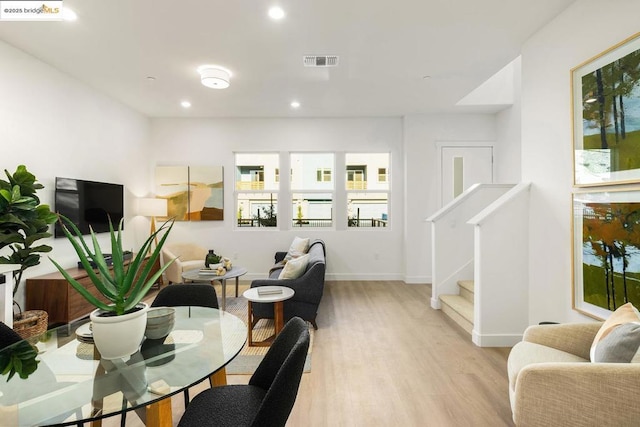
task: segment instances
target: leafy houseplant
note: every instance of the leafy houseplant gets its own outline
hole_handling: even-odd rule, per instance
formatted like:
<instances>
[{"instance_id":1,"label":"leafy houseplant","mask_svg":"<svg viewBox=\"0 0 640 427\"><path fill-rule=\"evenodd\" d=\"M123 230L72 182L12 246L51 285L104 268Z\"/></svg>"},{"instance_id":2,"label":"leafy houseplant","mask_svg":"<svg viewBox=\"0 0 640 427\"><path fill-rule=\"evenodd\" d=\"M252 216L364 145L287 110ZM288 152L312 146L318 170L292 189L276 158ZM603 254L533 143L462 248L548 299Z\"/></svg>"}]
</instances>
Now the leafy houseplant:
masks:
<instances>
[{"instance_id":1,"label":"leafy houseplant","mask_svg":"<svg viewBox=\"0 0 640 427\"><path fill-rule=\"evenodd\" d=\"M20 378L25 379L31 374L36 371L39 360L35 360L38 354L38 350L27 341L21 341L8 352L6 351L0 355L0 375L7 375L7 382L12 379L17 372Z\"/></svg>"},{"instance_id":2,"label":"leafy houseplant","mask_svg":"<svg viewBox=\"0 0 640 427\"><path fill-rule=\"evenodd\" d=\"M213 264L218 264L222 261L222 257L219 255L215 254L215 250L209 250L205 258L205 266L208 267Z\"/></svg>"},{"instance_id":3,"label":"leafy houseplant","mask_svg":"<svg viewBox=\"0 0 640 427\"><path fill-rule=\"evenodd\" d=\"M58 217L46 204L41 204L36 191L45 187L36 182L36 177L28 171L24 165L20 165L12 175L5 169L8 180L0 180L0 250L7 247L11 250L11 254L0 257L0 264L17 264L21 266L19 270L13 271L13 292L14 300L25 269L40 264L40 253L50 252L52 248L48 245L34 245L38 240L52 236L48 231L49 225L54 223ZM13 302L21 310L20 306Z\"/></svg>"},{"instance_id":4,"label":"leafy houseplant","mask_svg":"<svg viewBox=\"0 0 640 427\"><path fill-rule=\"evenodd\" d=\"M116 233L110 220L109 222L112 264L110 268L97 240L95 233L91 229L92 251L89 247L76 225L61 214L60 219L65 236L69 239L94 286L110 304L104 302L92 294L55 261L51 260L56 267L75 290L97 309L90 314L94 342L103 359L115 359L129 356L137 351L144 336L148 307L146 303L141 302L151 287L174 260L169 261L155 273L151 273L173 224L166 222L156 231L150 235L129 263L125 265L125 252L122 246L122 220ZM165 232L154 250L150 251L152 243L161 232ZM149 252L149 256L145 264L145 256Z\"/></svg>"}]
</instances>

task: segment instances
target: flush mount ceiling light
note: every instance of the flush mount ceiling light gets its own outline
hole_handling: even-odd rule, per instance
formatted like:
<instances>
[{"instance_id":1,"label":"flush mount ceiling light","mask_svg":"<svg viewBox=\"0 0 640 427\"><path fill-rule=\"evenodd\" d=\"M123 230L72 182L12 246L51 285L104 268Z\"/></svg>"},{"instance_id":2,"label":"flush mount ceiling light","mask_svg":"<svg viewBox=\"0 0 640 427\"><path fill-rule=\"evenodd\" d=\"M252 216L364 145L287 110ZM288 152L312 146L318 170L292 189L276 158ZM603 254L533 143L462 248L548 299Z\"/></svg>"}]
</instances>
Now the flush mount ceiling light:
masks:
<instances>
[{"instance_id":1,"label":"flush mount ceiling light","mask_svg":"<svg viewBox=\"0 0 640 427\"><path fill-rule=\"evenodd\" d=\"M230 82L231 72L228 70L222 67L214 65L204 65L198 68L201 78L201 83L205 86L210 88L219 89L224 89L230 86Z\"/></svg>"}]
</instances>

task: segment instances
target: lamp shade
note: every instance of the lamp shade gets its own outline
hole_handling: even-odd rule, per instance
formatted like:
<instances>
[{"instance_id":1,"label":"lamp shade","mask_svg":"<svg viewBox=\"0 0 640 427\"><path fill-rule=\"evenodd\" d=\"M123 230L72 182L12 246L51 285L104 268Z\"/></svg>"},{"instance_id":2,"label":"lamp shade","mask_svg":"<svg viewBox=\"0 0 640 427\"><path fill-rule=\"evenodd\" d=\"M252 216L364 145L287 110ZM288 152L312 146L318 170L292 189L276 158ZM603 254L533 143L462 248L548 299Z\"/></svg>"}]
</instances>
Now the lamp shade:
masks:
<instances>
[{"instance_id":1,"label":"lamp shade","mask_svg":"<svg viewBox=\"0 0 640 427\"><path fill-rule=\"evenodd\" d=\"M137 201L137 214L142 216L153 217L160 217L167 216L167 200L158 198L138 198Z\"/></svg>"}]
</instances>

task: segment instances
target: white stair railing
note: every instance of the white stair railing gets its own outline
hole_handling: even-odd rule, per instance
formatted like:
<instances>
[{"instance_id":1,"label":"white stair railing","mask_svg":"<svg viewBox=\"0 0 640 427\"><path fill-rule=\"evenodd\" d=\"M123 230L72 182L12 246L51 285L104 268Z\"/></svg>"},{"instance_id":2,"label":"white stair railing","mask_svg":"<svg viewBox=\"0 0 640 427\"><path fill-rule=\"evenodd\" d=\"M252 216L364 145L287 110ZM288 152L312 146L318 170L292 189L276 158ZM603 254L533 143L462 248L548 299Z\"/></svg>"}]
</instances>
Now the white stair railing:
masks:
<instances>
[{"instance_id":1,"label":"white stair railing","mask_svg":"<svg viewBox=\"0 0 640 427\"><path fill-rule=\"evenodd\" d=\"M522 339L522 333L528 324L528 276L529 183L520 183L467 222L474 228L474 239L475 267L474 326L471 338L475 344L482 347L499 347L512 346Z\"/></svg>"},{"instance_id":2,"label":"white stair railing","mask_svg":"<svg viewBox=\"0 0 640 427\"><path fill-rule=\"evenodd\" d=\"M512 188L514 184L474 184L455 199L425 220L432 223L432 291L431 306L435 309L440 309L439 295L446 294L458 294L457 280L472 279L474 272L474 228L466 222L476 215Z\"/></svg>"}]
</instances>

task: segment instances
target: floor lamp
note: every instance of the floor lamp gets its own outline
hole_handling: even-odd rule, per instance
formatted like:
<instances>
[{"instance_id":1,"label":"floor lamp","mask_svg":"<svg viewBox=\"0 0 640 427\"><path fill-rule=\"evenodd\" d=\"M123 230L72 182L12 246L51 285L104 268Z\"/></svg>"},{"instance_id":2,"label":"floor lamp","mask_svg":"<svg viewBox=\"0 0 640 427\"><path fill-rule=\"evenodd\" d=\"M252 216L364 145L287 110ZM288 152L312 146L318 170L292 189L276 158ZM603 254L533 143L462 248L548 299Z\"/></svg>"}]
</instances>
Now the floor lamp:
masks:
<instances>
[{"instance_id":1,"label":"floor lamp","mask_svg":"<svg viewBox=\"0 0 640 427\"><path fill-rule=\"evenodd\" d=\"M153 235L156 231L156 226L155 217L167 217L167 200L158 198L138 198L137 215L145 216L150 218L150 235ZM163 286L163 279L161 275L158 280L158 285ZM160 269L160 256L156 261L156 267ZM157 236L155 236L154 242L157 247L158 241ZM150 246L148 250L148 254L151 254L152 247Z\"/></svg>"}]
</instances>

